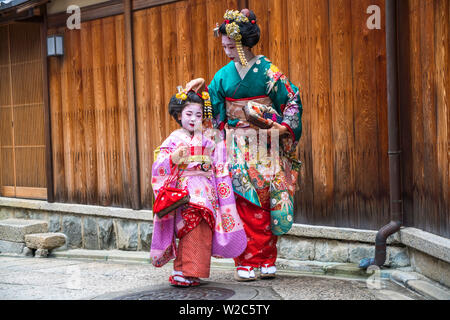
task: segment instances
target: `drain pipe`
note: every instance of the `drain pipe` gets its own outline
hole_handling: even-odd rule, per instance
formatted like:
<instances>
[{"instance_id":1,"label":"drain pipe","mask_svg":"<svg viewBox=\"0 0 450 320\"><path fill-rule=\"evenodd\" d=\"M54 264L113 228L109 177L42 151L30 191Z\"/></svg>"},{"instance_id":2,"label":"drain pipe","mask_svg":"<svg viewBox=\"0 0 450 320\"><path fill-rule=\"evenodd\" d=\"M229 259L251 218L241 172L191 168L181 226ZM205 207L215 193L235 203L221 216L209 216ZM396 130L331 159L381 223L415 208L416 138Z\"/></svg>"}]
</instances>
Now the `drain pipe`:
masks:
<instances>
[{"instance_id":1,"label":"drain pipe","mask_svg":"<svg viewBox=\"0 0 450 320\"><path fill-rule=\"evenodd\" d=\"M400 230L403 220L403 211L401 189L401 155L399 133L398 85L397 42L397 0L386 0L385 15L386 13L386 44L387 66L387 88L388 110L388 139L389 143L388 147L389 165L390 203L390 210L391 222L380 229L376 235L375 246L375 258L370 259L366 258L361 260L359 267L365 269L371 265L381 266L385 263L386 257L386 239L391 235Z\"/></svg>"}]
</instances>

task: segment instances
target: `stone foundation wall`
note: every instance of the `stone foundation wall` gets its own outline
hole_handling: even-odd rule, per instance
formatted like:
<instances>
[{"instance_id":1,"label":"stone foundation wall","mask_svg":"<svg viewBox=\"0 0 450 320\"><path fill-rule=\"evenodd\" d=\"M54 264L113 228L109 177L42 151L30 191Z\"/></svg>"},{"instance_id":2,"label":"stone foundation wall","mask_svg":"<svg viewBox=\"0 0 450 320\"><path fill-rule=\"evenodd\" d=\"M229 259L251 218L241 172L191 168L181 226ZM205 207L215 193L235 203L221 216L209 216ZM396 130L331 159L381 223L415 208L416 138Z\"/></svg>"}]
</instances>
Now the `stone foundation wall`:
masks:
<instances>
[{"instance_id":1,"label":"stone foundation wall","mask_svg":"<svg viewBox=\"0 0 450 320\"><path fill-rule=\"evenodd\" d=\"M66 249L81 248L85 249L106 250L115 249L133 251L149 251L153 229L153 225L150 219L146 220L130 219L115 216L98 216L86 214L73 214L31 209L0 207L0 219L6 219L10 218L42 220L48 222L48 232L59 232L64 233L67 237L67 244L62 248Z\"/></svg>"},{"instance_id":2,"label":"stone foundation wall","mask_svg":"<svg viewBox=\"0 0 450 320\"><path fill-rule=\"evenodd\" d=\"M42 220L48 221L48 232L63 232L67 237L67 243L62 249L71 249L78 248L98 250L108 250L115 249L131 251L149 251L152 237L153 225L150 216L145 220L123 218L114 214L92 215L88 212L83 214L76 214L65 212L44 211L39 209L21 208L12 208L0 207L0 219L12 218ZM319 238L312 238L296 235L285 235L280 237L277 244L279 257L291 260L354 263L359 263L360 259L374 256L374 245L369 243ZM397 245L390 244L387 249L387 266L396 267L410 266L407 248ZM115 209L119 210L129 210L127 209Z\"/></svg>"},{"instance_id":3,"label":"stone foundation wall","mask_svg":"<svg viewBox=\"0 0 450 320\"><path fill-rule=\"evenodd\" d=\"M415 249L409 247L409 252L411 259L411 267L417 272L424 275L429 278L440 283L441 284L450 287L450 264L445 261L433 257Z\"/></svg>"},{"instance_id":4,"label":"stone foundation wall","mask_svg":"<svg viewBox=\"0 0 450 320\"><path fill-rule=\"evenodd\" d=\"M374 244L350 241L315 238L309 238L287 235L279 238L277 245L279 257L291 260L300 260L305 261L310 260L326 262L359 263L361 259L375 256L375 249ZM410 266L410 261L408 251L405 246L391 244L387 246L386 261L385 265L395 268Z\"/></svg>"}]
</instances>

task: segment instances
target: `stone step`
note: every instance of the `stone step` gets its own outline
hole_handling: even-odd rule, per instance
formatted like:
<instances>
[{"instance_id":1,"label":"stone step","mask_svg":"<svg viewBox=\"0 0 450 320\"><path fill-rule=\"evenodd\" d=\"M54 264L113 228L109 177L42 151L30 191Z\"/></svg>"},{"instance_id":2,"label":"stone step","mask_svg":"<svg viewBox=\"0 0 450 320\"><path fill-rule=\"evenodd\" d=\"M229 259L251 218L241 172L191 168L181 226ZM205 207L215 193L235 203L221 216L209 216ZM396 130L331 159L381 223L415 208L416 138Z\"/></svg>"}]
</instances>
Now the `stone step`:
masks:
<instances>
[{"instance_id":1,"label":"stone step","mask_svg":"<svg viewBox=\"0 0 450 320\"><path fill-rule=\"evenodd\" d=\"M13 219L8 219L4 220L0 220L0 240L16 242L25 242L25 235L29 234L38 233L44 233L48 232L48 225L47 221L37 220Z\"/></svg>"},{"instance_id":2,"label":"stone step","mask_svg":"<svg viewBox=\"0 0 450 320\"><path fill-rule=\"evenodd\" d=\"M25 235L25 243L28 248L35 249L44 249L51 250L63 246L66 242L66 236L62 233L36 233L30 234Z\"/></svg>"}]
</instances>

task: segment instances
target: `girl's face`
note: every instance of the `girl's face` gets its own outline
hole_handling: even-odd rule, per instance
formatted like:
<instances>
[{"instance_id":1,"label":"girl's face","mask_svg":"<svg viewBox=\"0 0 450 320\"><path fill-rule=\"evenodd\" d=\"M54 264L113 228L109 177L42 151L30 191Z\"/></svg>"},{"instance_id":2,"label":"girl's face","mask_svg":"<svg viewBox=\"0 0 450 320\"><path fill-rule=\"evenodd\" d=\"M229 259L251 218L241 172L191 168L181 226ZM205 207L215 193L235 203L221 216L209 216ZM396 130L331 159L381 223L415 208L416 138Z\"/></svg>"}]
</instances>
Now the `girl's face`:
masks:
<instances>
[{"instance_id":1,"label":"girl's face","mask_svg":"<svg viewBox=\"0 0 450 320\"><path fill-rule=\"evenodd\" d=\"M196 130L197 130L201 127L203 115L203 110L202 105L194 103L188 103L184 108L182 111L181 115L179 117L180 122L181 120L182 127L191 133L192 133Z\"/></svg>"},{"instance_id":2,"label":"girl's face","mask_svg":"<svg viewBox=\"0 0 450 320\"><path fill-rule=\"evenodd\" d=\"M222 45L226 55L233 61L235 62L239 62L239 56L236 47L236 41L230 38L226 35L222 35Z\"/></svg>"}]
</instances>

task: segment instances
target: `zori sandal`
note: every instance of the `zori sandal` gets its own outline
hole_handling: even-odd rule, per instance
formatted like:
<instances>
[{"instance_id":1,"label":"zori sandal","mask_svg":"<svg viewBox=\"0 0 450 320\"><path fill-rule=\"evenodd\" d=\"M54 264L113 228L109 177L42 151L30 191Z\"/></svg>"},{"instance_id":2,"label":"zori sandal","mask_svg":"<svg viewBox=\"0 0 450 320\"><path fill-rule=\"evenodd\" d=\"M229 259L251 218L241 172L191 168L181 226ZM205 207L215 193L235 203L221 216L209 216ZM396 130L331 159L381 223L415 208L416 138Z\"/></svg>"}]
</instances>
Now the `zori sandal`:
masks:
<instances>
[{"instance_id":1,"label":"zori sandal","mask_svg":"<svg viewBox=\"0 0 450 320\"><path fill-rule=\"evenodd\" d=\"M261 267L260 274L260 278L263 279L271 279L276 277L276 268L274 264L263 264Z\"/></svg>"},{"instance_id":2,"label":"zori sandal","mask_svg":"<svg viewBox=\"0 0 450 320\"><path fill-rule=\"evenodd\" d=\"M243 281L241 282L248 281L254 281L256 278L255 273L252 266L238 266L235 271L234 278L237 281Z\"/></svg>"},{"instance_id":3,"label":"zori sandal","mask_svg":"<svg viewBox=\"0 0 450 320\"><path fill-rule=\"evenodd\" d=\"M178 271L173 271L173 274L169 277L169 281L172 286L183 287L189 287L201 285L198 278L189 278L184 276L182 272Z\"/></svg>"}]
</instances>

